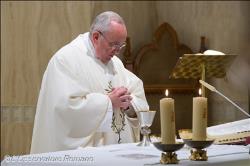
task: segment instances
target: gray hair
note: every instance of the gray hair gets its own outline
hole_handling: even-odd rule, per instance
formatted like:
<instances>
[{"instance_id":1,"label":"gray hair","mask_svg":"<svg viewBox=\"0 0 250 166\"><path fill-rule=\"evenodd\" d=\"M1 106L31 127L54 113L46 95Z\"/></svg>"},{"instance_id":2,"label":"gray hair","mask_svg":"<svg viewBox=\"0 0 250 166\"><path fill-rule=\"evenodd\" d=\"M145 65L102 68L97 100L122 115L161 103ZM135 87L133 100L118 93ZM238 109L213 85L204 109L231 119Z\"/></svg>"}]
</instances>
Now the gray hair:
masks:
<instances>
[{"instance_id":1,"label":"gray hair","mask_svg":"<svg viewBox=\"0 0 250 166\"><path fill-rule=\"evenodd\" d=\"M105 33L106 32L109 30L111 21L114 21L120 24L125 25L125 23L122 17L116 13L111 11L107 11L102 13L101 13L98 15L97 15L92 24L90 28L90 34L91 36L94 31L100 31Z\"/></svg>"}]
</instances>

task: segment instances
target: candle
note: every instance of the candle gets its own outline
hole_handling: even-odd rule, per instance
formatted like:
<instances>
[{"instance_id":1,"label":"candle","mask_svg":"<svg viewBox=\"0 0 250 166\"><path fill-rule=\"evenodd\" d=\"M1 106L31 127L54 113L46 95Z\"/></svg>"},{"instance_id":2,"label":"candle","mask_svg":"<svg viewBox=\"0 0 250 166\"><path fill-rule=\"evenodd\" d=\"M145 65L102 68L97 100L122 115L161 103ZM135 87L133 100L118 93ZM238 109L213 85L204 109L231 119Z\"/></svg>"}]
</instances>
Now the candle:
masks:
<instances>
[{"instance_id":1,"label":"candle","mask_svg":"<svg viewBox=\"0 0 250 166\"><path fill-rule=\"evenodd\" d=\"M193 140L206 140L206 136L207 120L207 98L203 97L194 97L193 100L193 113L192 130Z\"/></svg>"},{"instance_id":2,"label":"candle","mask_svg":"<svg viewBox=\"0 0 250 166\"><path fill-rule=\"evenodd\" d=\"M162 144L175 144L175 121L174 104L174 99L170 98L164 98L160 100L160 112L161 126L161 130ZM166 96L168 96L168 90L166 90Z\"/></svg>"},{"instance_id":3,"label":"candle","mask_svg":"<svg viewBox=\"0 0 250 166\"><path fill-rule=\"evenodd\" d=\"M200 87L198 91L199 96L203 95L202 94L202 91Z\"/></svg>"}]
</instances>

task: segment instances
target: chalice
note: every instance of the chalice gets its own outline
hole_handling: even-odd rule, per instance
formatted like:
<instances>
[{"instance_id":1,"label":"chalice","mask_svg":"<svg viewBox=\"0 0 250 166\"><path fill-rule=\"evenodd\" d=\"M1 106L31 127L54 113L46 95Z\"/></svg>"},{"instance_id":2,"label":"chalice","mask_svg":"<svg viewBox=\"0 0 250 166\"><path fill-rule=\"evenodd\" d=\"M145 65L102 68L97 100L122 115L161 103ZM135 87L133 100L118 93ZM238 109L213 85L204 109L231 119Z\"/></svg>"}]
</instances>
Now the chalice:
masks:
<instances>
[{"instance_id":1,"label":"chalice","mask_svg":"<svg viewBox=\"0 0 250 166\"><path fill-rule=\"evenodd\" d=\"M142 133L143 137L142 141L138 144L136 145L139 146L149 146L151 143L151 139L150 141L149 135L151 132L150 128L149 128L152 124L156 111L139 111L138 113L140 125L141 131L141 135Z\"/></svg>"}]
</instances>

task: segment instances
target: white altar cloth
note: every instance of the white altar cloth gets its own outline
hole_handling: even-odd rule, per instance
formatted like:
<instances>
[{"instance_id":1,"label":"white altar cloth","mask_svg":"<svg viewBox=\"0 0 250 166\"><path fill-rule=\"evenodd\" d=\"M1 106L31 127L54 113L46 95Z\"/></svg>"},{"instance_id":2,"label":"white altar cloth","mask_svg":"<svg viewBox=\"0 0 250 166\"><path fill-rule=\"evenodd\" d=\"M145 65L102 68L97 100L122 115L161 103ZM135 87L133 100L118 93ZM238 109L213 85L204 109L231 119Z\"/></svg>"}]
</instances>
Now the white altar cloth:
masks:
<instances>
[{"instance_id":1,"label":"white altar cloth","mask_svg":"<svg viewBox=\"0 0 250 166\"><path fill-rule=\"evenodd\" d=\"M37 154L18 156L10 156L6 158L2 161L1 165L23 165L28 166L32 165L36 166L45 165L76 165L87 166L85 165L94 166L153 166L160 165L159 160L160 160L161 152L152 145L148 147L138 147L135 143L130 144L121 144L98 147L93 147L79 148L75 150L54 152ZM223 166L221 165L230 166L250 166L249 146L231 145L212 145L207 149L208 161L190 161L188 158L190 154L190 148L185 145L182 149L176 152L180 161L178 165L210 165Z\"/></svg>"}]
</instances>

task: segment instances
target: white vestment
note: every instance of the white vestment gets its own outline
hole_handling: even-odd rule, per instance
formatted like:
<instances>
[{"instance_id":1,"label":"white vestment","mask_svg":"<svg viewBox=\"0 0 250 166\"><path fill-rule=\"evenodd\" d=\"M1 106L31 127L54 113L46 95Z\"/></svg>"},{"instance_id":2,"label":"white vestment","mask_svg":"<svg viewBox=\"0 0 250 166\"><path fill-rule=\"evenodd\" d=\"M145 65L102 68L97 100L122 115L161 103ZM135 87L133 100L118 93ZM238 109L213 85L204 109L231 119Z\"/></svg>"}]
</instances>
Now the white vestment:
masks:
<instances>
[{"instance_id":1,"label":"white vestment","mask_svg":"<svg viewBox=\"0 0 250 166\"><path fill-rule=\"evenodd\" d=\"M101 124L103 124L105 119L110 119L108 113L112 107L111 101L107 94L107 90L109 86L109 81L106 71L113 71L112 75L112 88L123 86L127 88L133 98L131 102L134 110L137 111L149 109L145 96L142 81L132 73L125 69L121 61L115 56L105 65L95 57L93 46L87 33L80 35L70 43L59 50L51 59L44 74L38 100L34 125L31 149L31 153L37 153L75 149L80 146L84 147L89 146L97 146L117 143L118 135L112 130L101 129ZM125 143L138 141L139 135L138 118L130 118L126 116L124 131L121 132L121 142Z\"/></svg>"}]
</instances>

